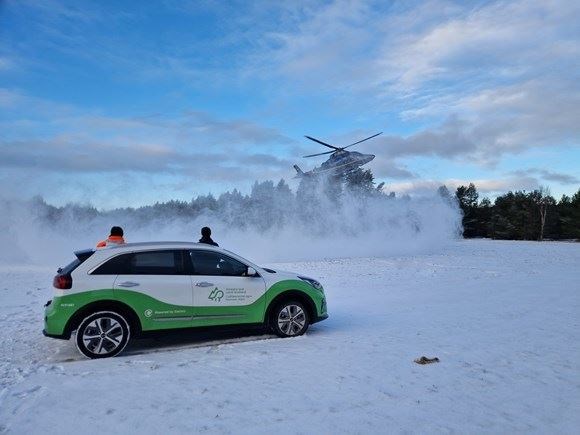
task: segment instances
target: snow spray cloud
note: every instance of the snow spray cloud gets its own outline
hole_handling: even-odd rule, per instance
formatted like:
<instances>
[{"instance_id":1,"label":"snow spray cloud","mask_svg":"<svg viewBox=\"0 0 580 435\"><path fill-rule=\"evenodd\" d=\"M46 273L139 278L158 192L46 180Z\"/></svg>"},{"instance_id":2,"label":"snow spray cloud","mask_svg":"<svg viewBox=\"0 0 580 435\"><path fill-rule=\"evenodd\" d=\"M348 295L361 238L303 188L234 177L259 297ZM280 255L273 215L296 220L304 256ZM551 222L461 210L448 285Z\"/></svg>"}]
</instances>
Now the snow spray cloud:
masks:
<instances>
[{"instance_id":1,"label":"snow spray cloud","mask_svg":"<svg viewBox=\"0 0 580 435\"><path fill-rule=\"evenodd\" d=\"M277 185L270 181L255 184L250 195L243 195L236 190L222 194L217 199L210 195L198 197L190 202L176 201L133 209L118 209L110 211L99 211L88 205L71 204L58 208L49 205L39 198L28 201L0 200L3 212L0 218L0 263L30 263L53 266L60 266L70 260L73 251L95 246L96 242L106 237L111 226L118 225L123 226L127 242L171 240L198 241L201 226L210 226L216 241L222 246L257 262L270 262L332 258L400 255L435 251L460 234L460 212L455 202L436 193L429 197L412 198L408 197L399 198L379 192L375 189L348 189L327 180L303 181L295 194L282 179Z\"/></svg>"}]
</instances>

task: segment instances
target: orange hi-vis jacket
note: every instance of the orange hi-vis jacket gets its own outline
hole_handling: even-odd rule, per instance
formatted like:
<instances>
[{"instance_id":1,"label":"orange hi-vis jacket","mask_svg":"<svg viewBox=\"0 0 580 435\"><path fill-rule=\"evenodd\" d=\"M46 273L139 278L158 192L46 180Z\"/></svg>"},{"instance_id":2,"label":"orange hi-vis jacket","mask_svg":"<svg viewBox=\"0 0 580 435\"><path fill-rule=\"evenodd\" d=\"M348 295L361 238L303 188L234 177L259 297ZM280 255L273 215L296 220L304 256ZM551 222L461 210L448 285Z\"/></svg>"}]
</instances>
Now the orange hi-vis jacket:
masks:
<instances>
[{"instance_id":1,"label":"orange hi-vis jacket","mask_svg":"<svg viewBox=\"0 0 580 435\"><path fill-rule=\"evenodd\" d=\"M109 236L106 240L100 241L96 246L97 248L101 248L123 244L126 242L122 236Z\"/></svg>"}]
</instances>

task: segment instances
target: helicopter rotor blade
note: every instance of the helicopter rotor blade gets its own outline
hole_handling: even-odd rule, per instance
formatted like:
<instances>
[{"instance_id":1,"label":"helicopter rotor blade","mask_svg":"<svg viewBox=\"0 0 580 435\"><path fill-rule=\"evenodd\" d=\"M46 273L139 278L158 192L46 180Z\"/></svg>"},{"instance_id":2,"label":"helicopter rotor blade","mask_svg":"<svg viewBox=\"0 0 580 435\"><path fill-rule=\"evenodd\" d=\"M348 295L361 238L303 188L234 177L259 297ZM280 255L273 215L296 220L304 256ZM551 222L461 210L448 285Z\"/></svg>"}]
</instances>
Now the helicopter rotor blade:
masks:
<instances>
[{"instance_id":1,"label":"helicopter rotor blade","mask_svg":"<svg viewBox=\"0 0 580 435\"><path fill-rule=\"evenodd\" d=\"M345 149L352 146L360 143L375 137L383 133L381 132L376 134L359 141L356 142L346 146L340 149Z\"/></svg>"},{"instance_id":2,"label":"helicopter rotor blade","mask_svg":"<svg viewBox=\"0 0 580 435\"><path fill-rule=\"evenodd\" d=\"M329 154L336 152L333 150L334 151L330 151L314 154L303 156L304 158L317 156Z\"/></svg>"},{"instance_id":3,"label":"helicopter rotor blade","mask_svg":"<svg viewBox=\"0 0 580 435\"><path fill-rule=\"evenodd\" d=\"M322 145L326 146L335 150L340 150L341 148L328 144L317 139L306 135L305 137Z\"/></svg>"}]
</instances>

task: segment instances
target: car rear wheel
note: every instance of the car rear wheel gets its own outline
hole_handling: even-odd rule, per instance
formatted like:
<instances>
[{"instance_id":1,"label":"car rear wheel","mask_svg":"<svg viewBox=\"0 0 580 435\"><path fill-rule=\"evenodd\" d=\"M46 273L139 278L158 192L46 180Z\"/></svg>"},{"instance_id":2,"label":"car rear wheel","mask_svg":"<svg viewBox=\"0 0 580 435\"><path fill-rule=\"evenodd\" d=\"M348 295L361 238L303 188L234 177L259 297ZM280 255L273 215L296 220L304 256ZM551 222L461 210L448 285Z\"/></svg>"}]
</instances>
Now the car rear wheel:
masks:
<instances>
[{"instance_id":1,"label":"car rear wheel","mask_svg":"<svg viewBox=\"0 0 580 435\"><path fill-rule=\"evenodd\" d=\"M292 337L304 334L308 328L310 320L305 306L300 302L291 300L283 302L277 306L272 315L271 323L274 333L280 337Z\"/></svg>"},{"instance_id":2,"label":"car rear wheel","mask_svg":"<svg viewBox=\"0 0 580 435\"><path fill-rule=\"evenodd\" d=\"M79 351L84 355L91 359L111 357L119 354L126 346L130 337L130 327L128 322L122 315L115 312L107 311L100 311L92 314L84 318L77 329L76 338L76 344Z\"/></svg>"}]
</instances>

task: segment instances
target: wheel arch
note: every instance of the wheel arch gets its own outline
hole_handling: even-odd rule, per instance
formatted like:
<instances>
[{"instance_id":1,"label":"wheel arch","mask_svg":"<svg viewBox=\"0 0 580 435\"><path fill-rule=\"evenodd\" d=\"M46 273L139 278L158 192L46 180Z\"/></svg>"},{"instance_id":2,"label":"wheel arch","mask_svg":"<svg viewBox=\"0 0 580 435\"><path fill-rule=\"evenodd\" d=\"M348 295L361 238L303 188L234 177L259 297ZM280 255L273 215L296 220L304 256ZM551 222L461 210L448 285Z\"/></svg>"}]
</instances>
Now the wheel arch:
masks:
<instances>
[{"instance_id":1,"label":"wheel arch","mask_svg":"<svg viewBox=\"0 0 580 435\"><path fill-rule=\"evenodd\" d=\"M131 335L134 337L140 335L142 328L140 320L135 311L128 305L122 302L111 300L103 300L90 303L81 308L70 318L65 327L64 334L69 338L74 330L76 330L84 318L95 312L102 311L114 311L124 316L127 320L131 329Z\"/></svg>"},{"instance_id":2,"label":"wheel arch","mask_svg":"<svg viewBox=\"0 0 580 435\"><path fill-rule=\"evenodd\" d=\"M301 291L297 290L287 290L277 295L275 298L274 297L267 307L264 322L266 325L270 324L272 312L277 305L286 300L296 300L303 303L307 310L310 321L312 324L317 317L317 313L315 304L311 297L305 293Z\"/></svg>"}]
</instances>

